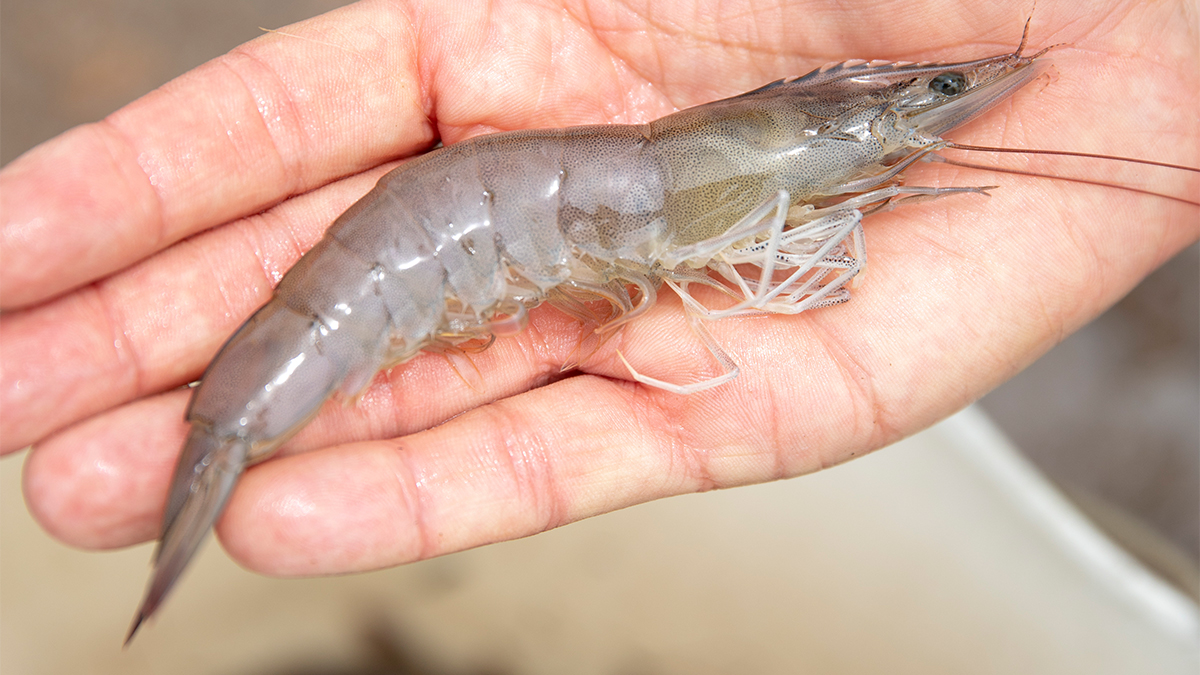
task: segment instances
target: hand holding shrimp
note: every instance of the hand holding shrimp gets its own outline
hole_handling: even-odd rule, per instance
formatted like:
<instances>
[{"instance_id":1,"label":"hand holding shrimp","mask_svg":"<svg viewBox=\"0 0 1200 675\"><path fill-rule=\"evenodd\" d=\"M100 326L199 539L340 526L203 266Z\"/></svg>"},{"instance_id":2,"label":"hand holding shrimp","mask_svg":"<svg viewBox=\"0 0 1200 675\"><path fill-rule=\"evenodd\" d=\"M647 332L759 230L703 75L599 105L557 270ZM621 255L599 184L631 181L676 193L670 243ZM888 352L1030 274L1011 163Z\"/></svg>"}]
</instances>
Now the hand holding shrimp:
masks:
<instances>
[{"instance_id":1,"label":"hand holding shrimp","mask_svg":"<svg viewBox=\"0 0 1200 675\"><path fill-rule=\"evenodd\" d=\"M428 427L459 411L497 400L442 427L406 438L399 444L358 444L275 462L249 474L224 521L231 552L253 566L286 573L361 569L521 534L664 494L804 473L860 453L919 428L973 398L1120 295L1140 275L1195 236L1194 210L1155 203L1117 219L1129 199L1011 181L1025 190L1004 203L938 205L875 218L870 293L861 294L852 311L717 324L711 330L743 364L743 377L727 389L686 399L627 385L612 348L619 345L636 362L659 363L674 357L677 369L704 367L703 353L678 340L670 303L660 306L582 366L586 375L499 401L503 396L531 389L570 356L577 334L563 317L541 312L529 334L502 343L478 360L486 377L481 391L471 391L426 358L378 380L360 409L331 411L292 443L293 452L351 439L385 437ZM79 478L116 445L156 444L173 432L182 396L174 392L104 413L39 445L28 470L30 502L51 530L72 541L103 530L63 509L46 477L65 469ZM204 258L254 229L253 221L211 232L86 290L7 318L5 351L21 340L47 364L63 345L36 329L85 312L125 292L120 308L156 305L149 293L172 288L167 272L204 273ZM36 400L60 416L28 415L44 428L22 429L32 440L96 411L107 382ZM139 355L135 397L195 377L196 364L160 351L148 366L137 346L117 345ZM115 545L141 537L157 516L131 511L129 501L155 501L123 490L120 503L87 503L120 514L91 545ZM1014 217L1014 207L1034 213L1067 199L1086 200L1064 221L1038 225ZM199 303L200 341L231 330L209 306L216 294ZM438 124L455 126L453 98L436 91ZM262 299L225 298L234 325ZM36 153L8 170L16 185L36 170ZM228 538L239 525L268 527L271 538ZM265 246L243 262L252 271L262 257L273 274L276 252ZM311 205L304 197L272 210L272 217L286 217ZM196 284L177 285L162 306L176 308ZM198 345L192 335L172 347L210 355L216 344ZM215 214L179 208L194 230ZM1143 102L1158 69L1153 67L1137 84ZM155 185L169 194L174 175L154 173ZM122 326L118 335L135 341L144 325ZM239 208L253 212L259 194L242 194ZM343 517L371 528L350 538ZM516 126L544 126L592 119L518 122ZM66 391L65 378L49 377L51 393ZM614 431L613 412L635 422ZM304 474L320 482L280 485ZM497 118L465 116L467 127ZM1076 105L1069 112L1077 122L1089 114ZM293 551L272 563L257 556ZM442 128L442 137L454 141L453 128ZM379 400L416 394L419 400ZM1154 243L1131 250L1130 240ZM1185 66L1174 76L1195 77ZM131 373L128 362L109 365ZM1061 147L1057 142L1016 144ZM1081 250L1102 255L1084 260Z\"/></svg>"}]
</instances>

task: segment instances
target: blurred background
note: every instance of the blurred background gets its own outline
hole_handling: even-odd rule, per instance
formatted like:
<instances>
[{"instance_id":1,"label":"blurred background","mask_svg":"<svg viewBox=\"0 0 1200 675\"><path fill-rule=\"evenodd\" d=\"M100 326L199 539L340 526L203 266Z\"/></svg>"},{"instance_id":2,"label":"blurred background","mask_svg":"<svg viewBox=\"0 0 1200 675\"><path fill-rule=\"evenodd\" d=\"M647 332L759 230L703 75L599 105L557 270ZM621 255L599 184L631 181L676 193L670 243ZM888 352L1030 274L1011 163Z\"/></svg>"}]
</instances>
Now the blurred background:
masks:
<instances>
[{"instance_id":1,"label":"blurred background","mask_svg":"<svg viewBox=\"0 0 1200 675\"><path fill-rule=\"evenodd\" d=\"M1185 594L1198 597L1200 552L1200 253L1195 245L1163 267L1105 315L1065 341L1036 364L982 400L981 406L1020 450L1113 539ZM277 28L348 3L326 0L6 0L0 7L0 162L6 164L27 149L75 125L96 120L176 76L262 33L258 27ZM210 599L243 592L255 598L285 597L256 605L259 629L291 611L286 597L332 603L326 623L272 630L298 630L289 640L315 630L311 644L334 645L316 660L271 652L265 637L249 662L213 661L206 650L239 638L222 633L189 640L186 626L180 626L180 636L174 658L205 666L188 672L334 673L517 672L510 661L437 660L412 645L438 645L461 656L470 649L370 600L378 595L363 579L285 582L245 577L210 544L203 564L236 583L211 588ZM20 454L2 462L0 542L0 668L5 672L59 672L65 662L50 660L43 670L27 636L45 629L48 649L75 631L99 639L77 624L92 615L68 597L47 597L54 589L101 588L101 600L130 615L141 587L113 583L132 565L139 580L150 554L147 547L111 554L84 554L48 541L24 512L19 493ZM459 556L413 566L386 581L397 602L427 609L464 588L466 569L488 569L489 555L505 558L507 549L503 553ZM110 657L93 672L155 672L150 666L176 662L138 643L126 654L116 650L126 619L120 618L94 647ZM713 665L671 666L651 646L641 645L598 672L768 672ZM603 545L628 553L632 544L616 534L621 527L637 541L637 524L591 526L599 537L588 544L555 532L568 551ZM915 672L940 672L933 664L942 663L950 673L963 664L942 653L948 660L913 660ZM763 494L800 508L789 488L763 486ZM557 617L539 616L546 636L564 630ZM679 589L691 613L705 614L702 600ZM868 477L893 460L868 458L861 470ZM179 621L193 611L182 596L169 609ZM528 573L528 560L515 553L508 565ZM583 581L606 578L601 570L581 571ZM757 636L738 633L728 639L768 640L770 631ZM564 602L586 585L561 588ZM818 481L804 479L807 492L822 492ZM193 587L189 602L202 603L204 593ZM680 507L658 507L669 521ZM667 629L662 640L687 640ZM155 626L138 639L153 643ZM448 618L471 621L442 607ZM481 641L520 638L494 634ZM728 509L753 508L735 500ZM82 659L92 647L77 644ZM847 474L844 480L874 480ZM712 537L696 530L701 542ZM555 557L539 547L537 555Z\"/></svg>"}]
</instances>

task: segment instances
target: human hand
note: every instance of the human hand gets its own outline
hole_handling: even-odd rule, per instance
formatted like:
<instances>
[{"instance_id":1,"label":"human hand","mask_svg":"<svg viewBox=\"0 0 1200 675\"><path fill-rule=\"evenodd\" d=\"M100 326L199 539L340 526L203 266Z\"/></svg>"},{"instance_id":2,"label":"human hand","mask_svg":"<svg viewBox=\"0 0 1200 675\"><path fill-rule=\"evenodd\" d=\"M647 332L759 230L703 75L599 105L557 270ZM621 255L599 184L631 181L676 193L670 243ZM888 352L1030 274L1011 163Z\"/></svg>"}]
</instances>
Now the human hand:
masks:
<instances>
[{"instance_id":1,"label":"human hand","mask_svg":"<svg viewBox=\"0 0 1200 675\"><path fill-rule=\"evenodd\" d=\"M113 114L106 122L73 130L14 161L0 176L4 205L0 299L8 312L0 323L0 390L6 451L36 442L25 473L28 504L47 530L69 543L89 547L125 546L155 536L170 474L183 437L187 392L171 389L197 377L225 338L270 294L270 288L334 218L400 157L487 131L601 122L641 122L846 57L961 60L1012 50L1024 19L1001 8L963 10L941 4L866 13L803 5L715 18L656 3L647 17L603 5L552 10L515 3L470 8L358 4L261 38ZM231 554L248 567L275 574L331 573L385 566L525 534L661 496L796 475L839 463L920 429L981 395L1111 304L1150 270L1198 236L1195 207L1111 190L925 166L920 184L1002 184L993 198L948 198L867 219L871 268L849 304L792 317L723 320L709 328L743 368L737 381L685 398L630 383L616 349L649 374L702 373L710 359L688 336L676 300L663 292L659 305L583 363L577 377L556 378L578 341L578 325L550 308L536 310L529 330L475 358L483 383L472 389L437 357L422 357L378 377L357 407L330 406L274 460L247 472L218 530ZM1059 75L951 136L968 142L1125 154L1185 163L1196 160L1196 44L1165 6L1105 14L1086 8L1041 7L1033 20L1031 47L1064 41L1074 44L1051 54ZM1134 58L1142 42L1157 45L1151 58ZM1196 186L1167 173L1180 194Z\"/></svg>"}]
</instances>

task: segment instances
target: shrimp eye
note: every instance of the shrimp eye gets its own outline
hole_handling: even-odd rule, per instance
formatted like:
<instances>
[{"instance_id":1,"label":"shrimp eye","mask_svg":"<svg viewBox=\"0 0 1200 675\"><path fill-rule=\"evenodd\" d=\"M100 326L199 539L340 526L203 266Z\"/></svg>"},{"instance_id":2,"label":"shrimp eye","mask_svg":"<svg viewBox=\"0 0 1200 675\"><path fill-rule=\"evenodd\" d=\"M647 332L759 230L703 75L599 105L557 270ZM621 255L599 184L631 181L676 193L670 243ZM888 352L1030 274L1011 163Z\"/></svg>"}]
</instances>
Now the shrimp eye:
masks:
<instances>
[{"instance_id":1,"label":"shrimp eye","mask_svg":"<svg viewBox=\"0 0 1200 675\"><path fill-rule=\"evenodd\" d=\"M955 72L948 72L937 75L930 81L929 88L933 91L948 97L953 97L958 95L965 91L967 85L966 79L961 73Z\"/></svg>"}]
</instances>

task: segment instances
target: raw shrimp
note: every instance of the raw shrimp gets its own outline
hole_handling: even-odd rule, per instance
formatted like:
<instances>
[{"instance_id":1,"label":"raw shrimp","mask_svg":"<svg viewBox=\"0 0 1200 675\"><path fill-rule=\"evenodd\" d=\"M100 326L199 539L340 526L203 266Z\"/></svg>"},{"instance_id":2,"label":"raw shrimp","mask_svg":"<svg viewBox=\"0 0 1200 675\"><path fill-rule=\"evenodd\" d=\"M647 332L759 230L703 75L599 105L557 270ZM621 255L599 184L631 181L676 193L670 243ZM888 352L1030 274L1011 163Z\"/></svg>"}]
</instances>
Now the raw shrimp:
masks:
<instances>
[{"instance_id":1,"label":"raw shrimp","mask_svg":"<svg viewBox=\"0 0 1200 675\"><path fill-rule=\"evenodd\" d=\"M428 349L452 350L522 330L530 309L545 301L594 324L601 337L646 311L665 285L683 298L691 325L725 373L697 383L668 383L631 372L636 380L685 395L735 378L738 366L707 333L702 321L751 312L792 314L848 300L848 284L865 264L863 216L908 201L958 193L986 193L988 187L933 188L900 184L904 169L950 145L941 135L980 114L1038 76L1044 51L1024 57L1025 36L1014 53L962 63L920 64L846 62L639 125L611 125L511 132L484 136L436 150L393 171L333 223L323 239L286 274L271 299L232 336L207 369L186 413L191 427L170 489L153 576L129 636L159 605L220 514L245 466L265 458L307 423L334 393L353 398L380 371ZM729 301L712 306L712 295L693 294L692 287L714 288Z\"/></svg>"}]
</instances>

